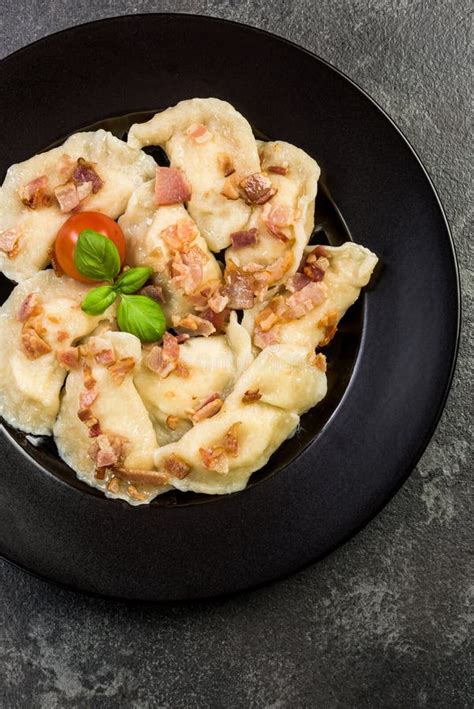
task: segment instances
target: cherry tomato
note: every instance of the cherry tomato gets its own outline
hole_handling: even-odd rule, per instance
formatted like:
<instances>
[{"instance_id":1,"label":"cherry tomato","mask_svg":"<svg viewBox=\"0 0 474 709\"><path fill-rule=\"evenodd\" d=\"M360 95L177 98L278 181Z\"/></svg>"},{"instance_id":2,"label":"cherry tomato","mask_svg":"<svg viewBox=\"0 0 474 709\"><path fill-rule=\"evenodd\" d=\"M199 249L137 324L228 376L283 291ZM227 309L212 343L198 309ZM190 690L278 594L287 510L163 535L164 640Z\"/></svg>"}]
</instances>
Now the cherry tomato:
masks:
<instances>
[{"instance_id":1,"label":"cherry tomato","mask_svg":"<svg viewBox=\"0 0 474 709\"><path fill-rule=\"evenodd\" d=\"M74 262L74 250L80 234L84 229L91 229L104 235L113 241L118 249L122 267L124 263L126 246L124 235L117 223L109 217L98 212L85 212L72 215L63 225L58 232L54 247L56 261L60 269L69 276L78 281L89 284L96 283L81 274L76 268Z\"/></svg>"}]
</instances>

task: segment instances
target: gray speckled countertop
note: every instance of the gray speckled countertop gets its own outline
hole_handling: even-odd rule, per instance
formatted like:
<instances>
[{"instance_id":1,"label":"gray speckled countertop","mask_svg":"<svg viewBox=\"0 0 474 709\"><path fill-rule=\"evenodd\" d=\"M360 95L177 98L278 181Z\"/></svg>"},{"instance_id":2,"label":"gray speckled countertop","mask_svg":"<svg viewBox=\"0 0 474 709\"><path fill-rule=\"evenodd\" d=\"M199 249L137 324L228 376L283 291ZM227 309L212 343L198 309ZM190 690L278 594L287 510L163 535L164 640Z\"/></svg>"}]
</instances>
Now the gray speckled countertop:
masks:
<instances>
[{"instance_id":1,"label":"gray speckled countertop","mask_svg":"<svg viewBox=\"0 0 474 709\"><path fill-rule=\"evenodd\" d=\"M464 329L457 370L449 401L435 436L412 476L383 512L349 543L322 562L270 587L224 600L163 606L137 606L85 597L54 587L0 561L0 707L118 707L153 708L231 707L404 708L424 707L452 709L474 705L469 669L469 636L473 580L468 551L472 547L472 403L469 387L473 377L469 332L472 321L472 175L468 145L470 76L468 0L308 0L292 1L184 0L180 2L109 0L3 0L0 6L1 56L54 31L93 19L127 13L176 10L222 16L267 29L291 39L322 56L352 77L386 109L416 148L437 187L454 234L462 275L464 295Z\"/></svg>"}]
</instances>

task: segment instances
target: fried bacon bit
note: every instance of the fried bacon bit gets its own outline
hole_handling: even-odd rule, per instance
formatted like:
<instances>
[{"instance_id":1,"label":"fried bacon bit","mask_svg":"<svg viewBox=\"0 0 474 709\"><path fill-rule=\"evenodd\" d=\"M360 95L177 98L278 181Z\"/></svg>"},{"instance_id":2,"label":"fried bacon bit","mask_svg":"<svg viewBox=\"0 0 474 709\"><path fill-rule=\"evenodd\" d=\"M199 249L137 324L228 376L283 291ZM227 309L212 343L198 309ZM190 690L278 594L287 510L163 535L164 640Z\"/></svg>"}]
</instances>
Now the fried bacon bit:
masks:
<instances>
[{"instance_id":1,"label":"fried bacon bit","mask_svg":"<svg viewBox=\"0 0 474 709\"><path fill-rule=\"evenodd\" d=\"M239 452L239 443L237 435L241 422L239 421L231 425L226 434L223 441L223 446L227 454L233 457L237 457Z\"/></svg>"},{"instance_id":2,"label":"fried bacon bit","mask_svg":"<svg viewBox=\"0 0 474 709\"><path fill-rule=\"evenodd\" d=\"M289 237L281 230L284 228L290 226L293 222L295 217L293 208L285 205L274 205L266 204L262 211L262 219L269 232L279 240L285 243L289 241Z\"/></svg>"},{"instance_id":3,"label":"fried bacon bit","mask_svg":"<svg viewBox=\"0 0 474 709\"><path fill-rule=\"evenodd\" d=\"M180 220L175 224L170 225L160 232L160 236L172 251L178 251L186 253L197 236L197 232L194 223L187 218L185 218Z\"/></svg>"},{"instance_id":4,"label":"fried bacon bit","mask_svg":"<svg viewBox=\"0 0 474 709\"><path fill-rule=\"evenodd\" d=\"M181 333L176 336L176 339L179 345L185 342L190 339L190 335L186 333Z\"/></svg>"},{"instance_id":5,"label":"fried bacon bit","mask_svg":"<svg viewBox=\"0 0 474 709\"><path fill-rule=\"evenodd\" d=\"M88 408L93 404L96 399L98 395L98 391L95 387L90 389L86 389L80 392L79 402L80 410L84 410Z\"/></svg>"},{"instance_id":6,"label":"fried bacon bit","mask_svg":"<svg viewBox=\"0 0 474 709\"><path fill-rule=\"evenodd\" d=\"M216 329L210 320L204 318L193 314L189 314L182 318L173 317L173 326L185 329L196 335L202 335L206 337L216 332Z\"/></svg>"},{"instance_id":7,"label":"fried bacon bit","mask_svg":"<svg viewBox=\"0 0 474 709\"><path fill-rule=\"evenodd\" d=\"M68 213L77 207L80 203L80 201L76 187L73 182L69 182L54 189L54 193L58 202L61 213Z\"/></svg>"},{"instance_id":8,"label":"fried bacon bit","mask_svg":"<svg viewBox=\"0 0 474 709\"><path fill-rule=\"evenodd\" d=\"M107 366L108 371L117 385L121 385L126 376L132 371L135 366L135 359L132 357L126 357L118 360L114 362Z\"/></svg>"},{"instance_id":9,"label":"fried bacon bit","mask_svg":"<svg viewBox=\"0 0 474 709\"><path fill-rule=\"evenodd\" d=\"M34 360L52 351L49 345L38 333L33 327L24 325L21 336L21 341L24 353L25 353L28 359Z\"/></svg>"},{"instance_id":10,"label":"fried bacon bit","mask_svg":"<svg viewBox=\"0 0 474 709\"><path fill-rule=\"evenodd\" d=\"M149 285L142 288L139 292L139 294L144 295L151 298L156 302L162 305L165 304L165 299L162 287L157 285Z\"/></svg>"},{"instance_id":11,"label":"fried bacon bit","mask_svg":"<svg viewBox=\"0 0 474 709\"><path fill-rule=\"evenodd\" d=\"M19 246L18 243L21 233L20 228L16 227L4 231L0 233L0 251L7 254L8 258L13 258L17 255Z\"/></svg>"},{"instance_id":12,"label":"fried bacon bit","mask_svg":"<svg viewBox=\"0 0 474 709\"><path fill-rule=\"evenodd\" d=\"M169 415L166 419L166 424L169 429L175 431L179 423L179 418L175 416L171 415Z\"/></svg>"},{"instance_id":13,"label":"fried bacon bit","mask_svg":"<svg viewBox=\"0 0 474 709\"><path fill-rule=\"evenodd\" d=\"M219 167L222 171L225 177L227 177L235 173L235 168L231 159L228 155L222 153L218 155L218 161Z\"/></svg>"},{"instance_id":14,"label":"fried bacon bit","mask_svg":"<svg viewBox=\"0 0 474 709\"><path fill-rule=\"evenodd\" d=\"M263 349L274 344L279 344L278 327L274 327L267 332L262 332L260 329L256 328L254 335L253 342L258 348Z\"/></svg>"},{"instance_id":15,"label":"fried bacon bit","mask_svg":"<svg viewBox=\"0 0 474 709\"><path fill-rule=\"evenodd\" d=\"M257 228L253 228L248 230L234 232L230 234L231 243L234 249L239 249L255 245L257 242Z\"/></svg>"},{"instance_id":16,"label":"fried bacon bit","mask_svg":"<svg viewBox=\"0 0 474 709\"><path fill-rule=\"evenodd\" d=\"M84 353L86 356L88 354L93 355L97 363L106 366L114 363L116 359L115 354L113 349L105 338L98 336L91 338L88 342L86 347L84 347L85 352Z\"/></svg>"},{"instance_id":17,"label":"fried bacon bit","mask_svg":"<svg viewBox=\"0 0 474 709\"><path fill-rule=\"evenodd\" d=\"M26 297L22 302L19 309L18 313L17 318L20 322L25 322L29 319L38 315L43 311L43 306L42 308L41 302L36 293L29 293Z\"/></svg>"},{"instance_id":18,"label":"fried bacon bit","mask_svg":"<svg viewBox=\"0 0 474 709\"><path fill-rule=\"evenodd\" d=\"M320 245L316 246L312 253L314 253L318 258L320 257L324 257L328 258L329 257L329 253L325 247L324 245Z\"/></svg>"},{"instance_id":19,"label":"fried bacon bit","mask_svg":"<svg viewBox=\"0 0 474 709\"><path fill-rule=\"evenodd\" d=\"M191 198L191 188L184 174L181 170L175 168L163 167L158 166L156 169L155 190L155 202L157 206L175 204L187 201Z\"/></svg>"},{"instance_id":20,"label":"fried bacon bit","mask_svg":"<svg viewBox=\"0 0 474 709\"><path fill-rule=\"evenodd\" d=\"M90 183L90 190L85 196L91 193L96 194L104 184L103 181L98 174L95 168L95 163L88 162L84 158L80 157L77 162L72 174L72 178L74 183L78 188L79 193L79 186ZM79 199L84 199L85 197L80 196Z\"/></svg>"},{"instance_id":21,"label":"fried bacon bit","mask_svg":"<svg viewBox=\"0 0 474 709\"><path fill-rule=\"evenodd\" d=\"M227 265L225 275L227 284L226 287L226 293L229 299L228 304L231 309L247 309L253 307L254 301L254 291L253 286L254 280L252 274L247 274L242 271L231 261Z\"/></svg>"},{"instance_id":22,"label":"fried bacon bit","mask_svg":"<svg viewBox=\"0 0 474 709\"><path fill-rule=\"evenodd\" d=\"M88 430L88 434L90 438L95 438L101 435L101 430L99 422L92 412L90 408L84 409L79 409L77 414L79 419L87 426Z\"/></svg>"},{"instance_id":23,"label":"fried bacon bit","mask_svg":"<svg viewBox=\"0 0 474 709\"><path fill-rule=\"evenodd\" d=\"M320 281L324 278L325 272L329 266L329 260L325 257L318 257L314 251L307 256L305 264L303 268L303 272L311 281L316 282Z\"/></svg>"},{"instance_id":24,"label":"fried bacon bit","mask_svg":"<svg viewBox=\"0 0 474 709\"><path fill-rule=\"evenodd\" d=\"M276 194L277 190L273 186L271 180L267 177L260 173L254 173L245 178L239 183L245 200L250 204L262 205L272 198Z\"/></svg>"},{"instance_id":25,"label":"fried bacon bit","mask_svg":"<svg viewBox=\"0 0 474 709\"><path fill-rule=\"evenodd\" d=\"M288 168L282 165L283 166L274 165L272 165L267 167L267 171L273 173L281 175L286 175L288 171Z\"/></svg>"},{"instance_id":26,"label":"fried bacon bit","mask_svg":"<svg viewBox=\"0 0 474 709\"><path fill-rule=\"evenodd\" d=\"M172 372L176 370L178 365L180 352L177 338L166 331L163 337L163 343L162 347L155 345L151 350L146 360L146 364L150 370L156 372L160 377L165 378Z\"/></svg>"},{"instance_id":27,"label":"fried bacon bit","mask_svg":"<svg viewBox=\"0 0 474 709\"><path fill-rule=\"evenodd\" d=\"M260 393L258 389L256 390L247 390L244 394L241 401L245 404L249 403L253 403L260 400L262 398L262 394Z\"/></svg>"},{"instance_id":28,"label":"fried bacon bit","mask_svg":"<svg viewBox=\"0 0 474 709\"><path fill-rule=\"evenodd\" d=\"M69 337L69 333L68 332L63 330L59 330L56 335L56 340L59 342L64 342Z\"/></svg>"},{"instance_id":29,"label":"fried bacon bit","mask_svg":"<svg viewBox=\"0 0 474 709\"><path fill-rule=\"evenodd\" d=\"M196 142L196 143L201 144L205 143L212 139L212 135L205 125L197 123L192 123L186 131L186 134Z\"/></svg>"},{"instance_id":30,"label":"fried bacon bit","mask_svg":"<svg viewBox=\"0 0 474 709\"><path fill-rule=\"evenodd\" d=\"M124 436L109 434L100 434L89 448L88 453L89 457L95 462L98 469L111 467L121 463L123 459L125 451L125 445L127 440Z\"/></svg>"},{"instance_id":31,"label":"fried bacon bit","mask_svg":"<svg viewBox=\"0 0 474 709\"><path fill-rule=\"evenodd\" d=\"M203 278L203 266L208 260L207 255L198 246L193 245L185 255L177 251L171 264L172 281L175 287L184 289L185 294L189 295L195 292L201 283Z\"/></svg>"},{"instance_id":32,"label":"fried bacon bit","mask_svg":"<svg viewBox=\"0 0 474 709\"><path fill-rule=\"evenodd\" d=\"M57 359L60 366L68 370L77 369L79 368L80 359L79 354L79 349L76 347L70 347L57 351L56 354Z\"/></svg>"},{"instance_id":33,"label":"fried bacon bit","mask_svg":"<svg viewBox=\"0 0 474 709\"><path fill-rule=\"evenodd\" d=\"M325 346L331 342L337 331L338 315L337 311L331 311L318 322L318 328L325 328L324 338L320 341L319 346L321 347Z\"/></svg>"},{"instance_id":34,"label":"fried bacon bit","mask_svg":"<svg viewBox=\"0 0 474 709\"><path fill-rule=\"evenodd\" d=\"M107 490L110 492L114 493L114 494L119 492L120 488L120 481L117 476L112 476L109 480L107 484Z\"/></svg>"},{"instance_id":35,"label":"fried bacon bit","mask_svg":"<svg viewBox=\"0 0 474 709\"><path fill-rule=\"evenodd\" d=\"M169 484L169 476L165 473L154 470L137 469L133 468L119 467L113 467L114 477L131 482L138 483L147 484L155 486L161 486Z\"/></svg>"},{"instance_id":36,"label":"fried bacon bit","mask_svg":"<svg viewBox=\"0 0 474 709\"><path fill-rule=\"evenodd\" d=\"M198 406L191 417L194 422L198 422L205 419L212 417L220 411L222 407L224 402L220 397L219 393L214 393Z\"/></svg>"},{"instance_id":37,"label":"fried bacon bit","mask_svg":"<svg viewBox=\"0 0 474 709\"><path fill-rule=\"evenodd\" d=\"M223 474L227 473L229 468L227 454L225 448L222 446L212 446L207 448L199 447L199 453L204 465L206 468L215 472Z\"/></svg>"},{"instance_id":38,"label":"fried bacon bit","mask_svg":"<svg viewBox=\"0 0 474 709\"><path fill-rule=\"evenodd\" d=\"M85 200L93 191L93 182L84 182L86 183L78 184L76 187L78 197L81 202Z\"/></svg>"},{"instance_id":39,"label":"fried bacon bit","mask_svg":"<svg viewBox=\"0 0 474 709\"><path fill-rule=\"evenodd\" d=\"M229 319L230 315L230 309L226 307L221 312L217 313L211 308L207 309L201 313L201 317L205 320L210 322L214 328L214 332L222 332L225 326Z\"/></svg>"},{"instance_id":40,"label":"fried bacon bit","mask_svg":"<svg viewBox=\"0 0 474 709\"><path fill-rule=\"evenodd\" d=\"M144 492L140 492L134 485L130 484L129 484L127 488L127 491L130 496L131 497L139 501L143 501L146 499L146 495Z\"/></svg>"},{"instance_id":41,"label":"fried bacon bit","mask_svg":"<svg viewBox=\"0 0 474 709\"><path fill-rule=\"evenodd\" d=\"M265 314L259 321L259 329L263 332L268 332L279 320L278 315L274 312L267 308L262 312L262 315Z\"/></svg>"},{"instance_id":42,"label":"fried bacon bit","mask_svg":"<svg viewBox=\"0 0 474 709\"><path fill-rule=\"evenodd\" d=\"M304 287L310 283L310 279L303 273L296 272L292 277L290 277L286 283L286 289L292 293L302 290Z\"/></svg>"},{"instance_id":43,"label":"fried bacon bit","mask_svg":"<svg viewBox=\"0 0 474 709\"><path fill-rule=\"evenodd\" d=\"M98 364L105 366L113 365L116 361L114 352L113 348L106 348L101 350L95 354L95 359Z\"/></svg>"},{"instance_id":44,"label":"fried bacon bit","mask_svg":"<svg viewBox=\"0 0 474 709\"><path fill-rule=\"evenodd\" d=\"M221 191L221 195L231 200L235 200L239 199L240 195L238 190L232 178L230 178L225 180L223 187Z\"/></svg>"},{"instance_id":45,"label":"fried bacon bit","mask_svg":"<svg viewBox=\"0 0 474 709\"><path fill-rule=\"evenodd\" d=\"M287 311L287 317L290 319L298 319L302 317L324 301L328 290L319 283L311 282L302 289L293 294L286 299Z\"/></svg>"},{"instance_id":46,"label":"fried bacon bit","mask_svg":"<svg viewBox=\"0 0 474 709\"><path fill-rule=\"evenodd\" d=\"M19 189L18 193L21 200L24 205L32 209L48 206L51 204L51 196L48 190L48 177L44 175L30 181Z\"/></svg>"},{"instance_id":47,"label":"fried bacon bit","mask_svg":"<svg viewBox=\"0 0 474 709\"><path fill-rule=\"evenodd\" d=\"M90 389L94 388L96 384L96 380L95 379L92 375L92 371L89 365L85 364L83 366L84 385L86 389Z\"/></svg>"},{"instance_id":48,"label":"fried bacon bit","mask_svg":"<svg viewBox=\"0 0 474 709\"><path fill-rule=\"evenodd\" d=\"M184 479L191 471L191 467L183 460L178 456L173 453L163 461L163 465L167 473L173 477L180 479Z\"/></svg>"},{"instance_id":49,"label":"fried bacon bit","mask_svg":"<svg viewBox=\"0 0 474 709\"><path fill-rule=\"evenodd\" d=\"M209 297L208 302L209 308L215 313L221 313L226 307L229 301L228 295L222 295L218 289Z\"/></svg>"}]
</instances>

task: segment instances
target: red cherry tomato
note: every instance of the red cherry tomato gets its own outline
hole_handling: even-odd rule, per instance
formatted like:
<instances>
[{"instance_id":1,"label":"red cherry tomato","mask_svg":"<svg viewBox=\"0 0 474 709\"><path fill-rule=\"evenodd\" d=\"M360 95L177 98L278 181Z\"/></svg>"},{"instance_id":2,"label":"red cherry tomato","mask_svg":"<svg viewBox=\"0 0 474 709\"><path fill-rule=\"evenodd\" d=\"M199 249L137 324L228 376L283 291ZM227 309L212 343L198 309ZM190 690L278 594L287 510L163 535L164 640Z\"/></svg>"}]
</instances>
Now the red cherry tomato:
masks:
<instances>
[{"instance_id":1,"label":"red cherry tomato","mask_svg":"<svg viewBox=\"0 0 474 709\"><path fill-rule=\"evenodd\" d=\"M126 245L122 230L114 220L102 213L92 212L81 212L70 217L59 230L57 235L54 248L56 261L60 269L69 276L78 281L89 284L96 283L81 274L76 268L74 261L74 250L80 234L84 229L91 229L104 235L114 242L120 255L121 266L124 265Z\"/></svg>"}]
</instances>

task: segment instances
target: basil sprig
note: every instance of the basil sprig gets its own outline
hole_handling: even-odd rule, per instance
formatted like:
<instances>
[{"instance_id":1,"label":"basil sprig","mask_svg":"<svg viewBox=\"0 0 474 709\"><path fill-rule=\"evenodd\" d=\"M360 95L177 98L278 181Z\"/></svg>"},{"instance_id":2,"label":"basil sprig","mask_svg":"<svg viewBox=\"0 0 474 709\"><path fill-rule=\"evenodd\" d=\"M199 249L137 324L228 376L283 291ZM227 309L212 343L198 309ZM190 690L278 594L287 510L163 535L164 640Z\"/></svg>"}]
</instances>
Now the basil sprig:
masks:
<instances>
[{"instance_id":1,"label":"basil sprig","mask_svg":"<svg viewBox=\"0 0 474 709\"><path fill-rule=\"evenodd\" d=\"M113 241L112 241L102 234L91 229L85 229L80 234L74 252L74 262L77 269L81 274L95 281L105 281L110 282L114 280L120 271L120 256L118 250Z\"/></svg>"},{"instance_id":2,"label":"basil sprig","mask_svg":"<svg viewBox=\"0 0 474 709\"><path fill-rule=\"evenodd\" d=\"M162 337L166 327L165 317L159 304L149 297L142 295L122 295L117 314L118 323L121 330L136 335L142 342L153 342L158 340Z\"/></svg>"},{"instance_id":3,"label":"basil sprig","mask_svg":"<svg viewBox=\"0 0 474 709\"><path fill-rule=\"evenodd\" d=\"M96 281L109 281L111 285L101 285L90 290L80 305L82 310L88 314L96 316L101 314L115 302L118 295L121 299L117 313L118 324L121 330L135 335L145 343L161 339L166 327L165 317L159 304L149 297L142 295L132 295L143 286L153 273L152 269L147 267L130 268L119 275L120 267L120 256L117 248L112 241L100 233L88 229L81 232L75 248L74 259L76 267L81 274Z\"/></svg>"}]
</instances>

